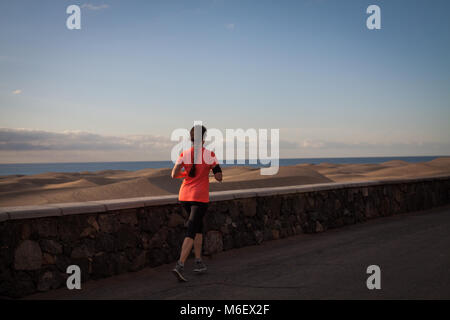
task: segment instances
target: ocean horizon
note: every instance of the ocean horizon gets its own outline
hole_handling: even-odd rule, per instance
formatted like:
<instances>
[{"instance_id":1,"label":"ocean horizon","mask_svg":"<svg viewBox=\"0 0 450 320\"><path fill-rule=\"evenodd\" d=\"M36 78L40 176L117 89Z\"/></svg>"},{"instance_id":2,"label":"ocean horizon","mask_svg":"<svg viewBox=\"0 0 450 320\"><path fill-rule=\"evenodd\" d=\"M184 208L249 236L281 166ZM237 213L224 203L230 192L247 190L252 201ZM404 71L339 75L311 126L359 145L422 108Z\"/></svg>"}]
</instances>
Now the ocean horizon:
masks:
<instances>
[{"instance_id":1,"label":"ocean horizon","mask_svg":"<svg viewBox=\"0 0 450 320\"><path fill-rule=\"evenodd\" d=\"M155 169L166 168L171 168L174 162L170 161L128 161L106 162L68 162L46 163L28 163L0 164L0 176L17 175L30 175L54 172L92 172L108 170L118 170L133 171L151 168ZM324 158L285 158L279 159L279 166L286 166L300 164L318 164L322 163L339 164L379 164L387 161L400 160L413 163L429 161L441 157L449 157L447 156L392 156L390 157L346 157ZM226 163L220 164L225 167L230 166L243 166L260 167L265 166L259 163L251 165L247 159L244 164L235 162L230 164Z\"/></svg>"}]
</instances>

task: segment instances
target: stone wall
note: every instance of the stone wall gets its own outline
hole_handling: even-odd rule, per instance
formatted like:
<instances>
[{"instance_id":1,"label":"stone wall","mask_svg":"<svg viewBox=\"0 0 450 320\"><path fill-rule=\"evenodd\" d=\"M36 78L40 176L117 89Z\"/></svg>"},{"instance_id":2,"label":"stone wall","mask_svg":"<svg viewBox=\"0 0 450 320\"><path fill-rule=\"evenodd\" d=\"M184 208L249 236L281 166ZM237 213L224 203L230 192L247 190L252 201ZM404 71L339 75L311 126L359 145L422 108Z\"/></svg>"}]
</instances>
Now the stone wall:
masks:
<instances>
[{"instance_id":1,"label":"stone wall","mask_svg":"<svg viewBox=\"0 0 450 320\"><path fill-rule=\"evenodd\" d=\"M79 265L82 271L82 281L101 278L176 261L184 235L184 224L187 217L178 203L176 196L167 196L40 206L0 208L0 296L19 297L64 286L67 278L66 270L69 265ZM450 203L450 177L437 177L433 178L340 184L332 183L326 184L230 191L212 193L210 206L205 219L205 233L204 254L209 255L225 250L257 244L302 233L313 233L365 221L373 218L426 209Z\"/></svg>"}]
</instances>

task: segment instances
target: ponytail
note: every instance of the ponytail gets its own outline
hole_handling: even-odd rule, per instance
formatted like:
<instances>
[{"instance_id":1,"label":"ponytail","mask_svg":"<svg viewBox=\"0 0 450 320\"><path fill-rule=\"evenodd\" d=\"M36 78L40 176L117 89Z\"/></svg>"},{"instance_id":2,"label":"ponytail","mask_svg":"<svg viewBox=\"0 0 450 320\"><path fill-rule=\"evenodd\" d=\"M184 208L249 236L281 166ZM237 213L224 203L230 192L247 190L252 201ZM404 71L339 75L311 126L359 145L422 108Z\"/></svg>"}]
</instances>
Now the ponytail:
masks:
<instances>
[{"instance_id":1,"label":"ponytail","mask_svg":"<svg viewBox=\"0 0 450 320\"><path fill-rule=\"evenodd\" d=\"M190 176L188 177L195 177L196 168L195 165L195 160L197 156L196 151L195 145L194 147L194 151L195 152L191 153L192 166L190 170L188 175Z\"/></svg>"},{"instance_id":2,"label":"ponytail","mask_svg":"<svg viewBox=\"0 0 450 320\"><path fill-rule=\"evenodd\" d=\"M191 177L195 177L196 171L195 161L198 157L200 151L200 154L202 150L202 146L201 144L198 140L198 136L196 140L195 133L195 131L197 131L201 129L201 141L203 141L203 139L207 130L204 126L196 125L190 130L190 137L192 142L194 146L194 151L195 152L191 153L192 166L189 172L188 176Z\"/></svg>"}]
</instances>

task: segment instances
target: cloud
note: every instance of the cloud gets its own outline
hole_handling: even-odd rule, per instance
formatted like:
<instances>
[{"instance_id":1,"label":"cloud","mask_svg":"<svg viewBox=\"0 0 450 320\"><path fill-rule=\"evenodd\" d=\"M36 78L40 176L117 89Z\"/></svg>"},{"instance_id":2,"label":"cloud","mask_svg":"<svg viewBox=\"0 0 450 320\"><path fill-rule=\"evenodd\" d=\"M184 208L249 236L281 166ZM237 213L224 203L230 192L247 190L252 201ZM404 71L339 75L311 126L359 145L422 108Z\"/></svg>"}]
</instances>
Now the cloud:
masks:
<instances>
[{"instance_id":1,"label":"cloud","mask_svg":"<svg viewBox=\"0 0 450 320\"><path fill-rule=\"evenodd\" d=\"M57 162L116 161L138 161L169 160L172 149L178 142L170 140L170 136L144 135L105 135L81 131L74 131L54 132L50 131L15 128L0 128L0 163ZM335 141L309 138L289 141L280 138L280 154L281 158L340 157L348 157L352 156L361 157L377 156L436 155L449 155L450 142L438 141L393 142L389 143ZM249 141L244 144L248 148Z\"/></svg>"},{"instance_id":2,"label":"cloud","mask_svg":"<svg viewBox=\"0 0 450 320\"><path fill-rule=\"evenodd\" d=\"M234 30L235 28L235 24L233 23L228 23L230 24L226 24L225 27L229 30Z\"/></svg>"},{"instance_id":3,"label":"cloud","mask_svg":"<svg viewBox=\"0 0 450 320\"><path fill-rule=\"evenodd\" d=\"M0 128L0 151L22 151L39 150L46 151L50 150L59 151L79 151L83 150L98 151L110 151L127 150L131 151L146 150L153 150L157 151L164 150L170 150L174 143L167 137L147 135L111 136L102 135L80 131L67 131L59 133L40 130Z\"/></svg>"},{"instance_id":4,"label":"cloud","mask_svg":"<svg viewBox=\"0 0 450 320\"><path fill-rule=\"evenodd\" d=\"M306 158L337 157L365 157L388 156L410 156L433 155L448 155L450 148L450 142L440 141L408 141L374 142L362 141L358 142L326 140L322 139L312 139L309 138L296 141L288 141L280 140L280 155L284 158Z\"/></svg>"},{"instance_id":5,"label":"cloud","mask_svg":"<svg viewBox=\"0 0 450 320\"><path fill-rule=\"evenodd\" d=\"M327 150L334 149L349 149L368 150L378 148L393 148L416 147L420 147L424 142L399 142L385 143L381 142L377 143L371 142L351 142L331 141L309 139L305 139L297 144L300 149L323 149ZM431 146L431 143L426 144Z\"/></svg>"},{"instance_id":6,"label":"cloud","mask_svg":"<svg viewBox=\"0 0 450 320\"><path fill-rule=\"evenodd\" d=\"M89 10L101 10L109 8L109 5L106 4L96 5L88 3L86 3L82 5L81 8L85 8Z\"/></svg>"},{"instance_id":7,"label":"cloud","mask_svg":"<svg viewBox=\"0 0 450 320\"><path fill-rule=\"evenodd\" d=\"M321 148L325 146L325 143L322 141L315 141L308 139L306 139L299 143L300 147L305 148Z\"/></svg>"},{"instance_id":8,"label":"cloud","mask_svg":"<svg viewBox=\"0 0 450 320\"><path fill-rule=\"evenodd\" d=\"M12 94L17 95L22 93L22 90L20 89L15 89L17 90L13 90L12 93Z\"/></svg>"}]
</instances>

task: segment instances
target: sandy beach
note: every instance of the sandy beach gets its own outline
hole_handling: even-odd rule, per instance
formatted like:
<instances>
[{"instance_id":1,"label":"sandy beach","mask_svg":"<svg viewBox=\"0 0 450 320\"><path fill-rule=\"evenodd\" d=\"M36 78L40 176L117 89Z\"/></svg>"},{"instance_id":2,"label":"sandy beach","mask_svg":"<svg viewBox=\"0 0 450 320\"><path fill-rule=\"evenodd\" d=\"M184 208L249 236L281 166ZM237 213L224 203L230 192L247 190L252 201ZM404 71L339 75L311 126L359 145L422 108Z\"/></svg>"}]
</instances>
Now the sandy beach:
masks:
<instances>
[{"instance_id":1,"label":"sandy beach","mask_svg":"<svg viewBox=\"0 0 450 320\"><path fill-rule=\"evenodd\" d=\"M49 173L25 176L18 175L6 176L0 176L0 206L16 206L112 199L177 194L181 180L169 178L171 169L147 169L135 171L108 170L104 171L72 173ZM410 163L403 161L390 161L379 164L336 164L322 163L317 165L307 164L280 167L278 174L273 176L261 176L259 169L246 167L228 167L223 169L224 179L223 183L218 183L211 178L211 191L216 191L294 185L300 185L333 182L341 182L434 176L450 174L450 157L441 157L428 162Z\"/></svg>"}]
</instances>

